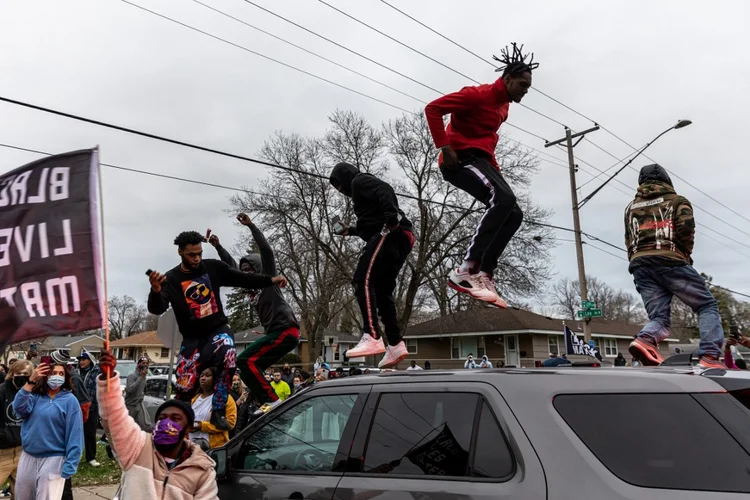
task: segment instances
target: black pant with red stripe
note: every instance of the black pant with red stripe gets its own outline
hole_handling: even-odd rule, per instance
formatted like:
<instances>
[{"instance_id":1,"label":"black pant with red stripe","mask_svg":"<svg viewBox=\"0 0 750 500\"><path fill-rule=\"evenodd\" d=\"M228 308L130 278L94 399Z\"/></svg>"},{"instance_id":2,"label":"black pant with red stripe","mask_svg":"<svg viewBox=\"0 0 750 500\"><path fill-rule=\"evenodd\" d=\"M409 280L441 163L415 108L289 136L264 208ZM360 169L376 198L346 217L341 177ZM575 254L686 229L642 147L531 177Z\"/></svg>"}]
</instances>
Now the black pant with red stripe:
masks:
<instances>
[{"instance_id":1,"label":"black pant with red stripe","mask_svg":"<svg viewBox=\"0 0 750 500\"><path fill-rule=\"evenodd\" d=\"M259 405L275 402L279 399L274 390L265 378L264 371L286 354L293 350L299 343L299 328L291 327L279 332L269 332L246 348L237 358L237 363L242 381L248 386L250 393L255 399Z\"/></svg>"},{"instance_id":2,"label":"black pant with red stripe","mask_svg":"<svg viewBox=\"0 0 750 500\"><path fill-rule=\"evenodd\" d=\"M383 320L388 345L396 345L403 339L398 320L395 300L393 296L398 275L412 249L414 237L410 231L399 229L384 235L378 234L368 241L359 260L353 276L353 282L355 293L363 318L363 331L377 339L381 337L378 316Z\"/></svg>"},{"instance_id":3,"label":"black pant with red stripe","mask_svg":"<svg viewBox=\"0 0 750 500\"><path fill-rule=\"evenodd\" d=\"M463 259L479 263L479 270L492 276L496 267L500 256L523 221L523 213L516 201L516 197L498 169L480 156L476 156L474 152L457 151L462 166L452 170L440 168L444 179L453 185L466 192L484 204L486 208Z\"/></svg>"}]
</instances>

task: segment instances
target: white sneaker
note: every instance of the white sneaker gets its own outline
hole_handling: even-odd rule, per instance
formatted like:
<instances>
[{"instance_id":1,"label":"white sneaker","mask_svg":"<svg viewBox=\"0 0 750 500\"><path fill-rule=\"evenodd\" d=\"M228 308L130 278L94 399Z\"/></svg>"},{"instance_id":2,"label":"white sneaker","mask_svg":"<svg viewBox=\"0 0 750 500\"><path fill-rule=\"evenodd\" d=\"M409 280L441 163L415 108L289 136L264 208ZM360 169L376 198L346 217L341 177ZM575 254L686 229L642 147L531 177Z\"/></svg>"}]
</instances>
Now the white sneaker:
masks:
<instances>
[{"instance_id":1,"label":"white sneaker","mask_svg":"<svg viewBox=\"0 0 750 500\"><path fill-rule=\"evenodd\" d=\"M88 464L92 467L100 467L101 465L99 462L94 459L94 460L89 461Z\"/></svg>"},{"instance_id":2,"label":"white sneaker","mask_svg":"<svg viewBox=\"0 0 750 500\"><path fill-rule=\"evenodd\" d=\"M448 286L456 291L466 293L476 299L491 303L493 303L499 298L496 293L490 292L482 280L482 277L478 274L473 275L467 272L461 272L458 268L450 273L448 281Z\"/></svg>"},{"instance_id":3,"label":"white sneaker","mask_svg":"<svg viewBox=\"0 0 750 500\"><path fill-rule=\"evenodd\" d=\"M356 358L365 356L378 355L384 353L386 349L382 339L374 339L369 333L363 333L362 337L358 344L353 348L348 350L344 355L348 358Z\"/></svg>"},{"instance_id":4,"label":"white sneaker","mask_svg":"<svg viewBox=\"0 0 750 500\"><path fill-rule=\"evenodd\" d=\"M497 292L493 278L491 276L482 274L480 272L479 278L486 290L494 294L495 300L491 303L497 307L505 309L507 308L507 303L501 298Z\"/></svg>"},{"instance_id":5,"label":"white sneaker","mask_svg":"<svg viewBox=\"0 0 750 500\"><path fill-rule=\"evenodd\" d=\"M382 360L378 363L378 368L382 369L394 367L408 356L408 352L404 342L402 341L395 346L388 346L386 349L386 353Z\"/></svg>"}]
</instances>

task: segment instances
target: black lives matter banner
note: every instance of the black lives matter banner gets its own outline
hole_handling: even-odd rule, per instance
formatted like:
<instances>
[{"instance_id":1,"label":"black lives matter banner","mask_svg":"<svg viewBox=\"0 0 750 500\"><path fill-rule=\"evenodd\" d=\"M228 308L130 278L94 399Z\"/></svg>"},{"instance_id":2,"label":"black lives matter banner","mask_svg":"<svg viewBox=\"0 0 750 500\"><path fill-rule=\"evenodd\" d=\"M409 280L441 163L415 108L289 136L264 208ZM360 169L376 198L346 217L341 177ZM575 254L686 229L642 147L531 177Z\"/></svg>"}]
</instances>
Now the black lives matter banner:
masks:
<instances>
[{"instance_id":1,"label":"black lives matter banner","mask_svg":"<svg viewBox=\"0 0 750 500\"><path fill-rule=\"evenodd\" d=\"M414 449L407 453L406 457L427 475L465 476L468 459L468 452L462 448L446 423L435 438Z\"/></svg>"},{"instance_id":2,"label":"black lives matter banner","mask_svg":"<svg viewBox=\"0 0 750 500\"><path fill-rule=\"evenodd\" d=\"M102 327L100 260L98 225L98 150L82 150L45 158L0 175L0 341L5 344L39 337L68 334Z\"/></svg>"},{"instance_id":3,"label":"black lives matter banner","mask_svg":"<svg viewBox=\"0 0 750 500\"><path fill-rule=\"evenodd\" d=\"M571 355L582 355L594 357L601 361L602 359L600 354L596 348L584 342L566 326L564 326L564 337L566 354Z\"/></svg>"}]
</instances>

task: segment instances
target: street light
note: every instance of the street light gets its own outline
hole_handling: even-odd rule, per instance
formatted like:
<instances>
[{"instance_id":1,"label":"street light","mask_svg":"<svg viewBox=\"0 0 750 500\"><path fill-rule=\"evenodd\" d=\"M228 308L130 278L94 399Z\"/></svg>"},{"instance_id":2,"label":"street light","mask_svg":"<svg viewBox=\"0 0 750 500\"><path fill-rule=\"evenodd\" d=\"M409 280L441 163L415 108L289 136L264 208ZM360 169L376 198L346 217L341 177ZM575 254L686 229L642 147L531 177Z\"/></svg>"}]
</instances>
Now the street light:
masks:
<instances>
[{"instance_id":1,"label":"street light","mask_svg":"<svg viewBox=\"0 0 750 500\"><path fill-rule=\"evenodd\" d=\"M614 178L623 170L626 168L637 158L651 145L664 135L670 131L686 127L693 123L688 119L683 120L680 120L673 126L667 129L658 135L641 149L626 163L612 175L603 183L580 202L577 207L579 209L585 205L591 199Z\"/></svg>"}]
</instances>

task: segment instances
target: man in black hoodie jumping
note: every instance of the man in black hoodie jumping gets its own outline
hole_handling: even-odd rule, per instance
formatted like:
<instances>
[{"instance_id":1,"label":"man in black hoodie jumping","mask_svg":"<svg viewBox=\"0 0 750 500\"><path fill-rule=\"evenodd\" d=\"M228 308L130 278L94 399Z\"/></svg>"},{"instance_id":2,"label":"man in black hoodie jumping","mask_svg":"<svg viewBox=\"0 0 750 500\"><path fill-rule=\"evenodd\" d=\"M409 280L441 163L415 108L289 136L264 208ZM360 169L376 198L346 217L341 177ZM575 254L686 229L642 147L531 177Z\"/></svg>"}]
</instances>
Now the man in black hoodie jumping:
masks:
<instances>
[{"instance_id":1,"label":"man in black hoodie jumping","mask_svg":"<svg viewBox=\"0 0 750 500\"><path fill-rule=\"evenodd\" d=\"M238 356L237 361L242 380L248 386L251 396L255 398L261 412L267 412L281 401L265 377L263 372L292 350L299 344L299 324L292 309L286 301L281 290L277 285L263 289L247 291L248 299L258 312L260 324L264 329L265 335L251 344ZM241 271L251 273L264 273L273 275L277 273L274 253L263 234L245 212L237 215L237 220L243 225L249 228L258 247L259 253L252 253L240 259L239 266Z\"/></svg>"},{"instance_id":2,"label":"man in black hoodie jumping","mask_svg":"<svg viewBox=\"0 0 750 500\"><path fill-rule=\"evenodd\" d=\"M391 186L373 175L360 172L353 164L339 163L333 169L330 176L330 184L344 195L352 198L357 224L343 229L338 233L342 236L360 236L366 244L353 275L353 283L363 319L363 335L358 345L344 353L349 358L385 354L378 366L384 368L395 366L408 356L398 321L396 305L393 295L398 275L414 244L413 226L398 207L398 200ZM384 346L381 336L378 313L384 324L388 347Z\"/></svg>"}]
</instances>

